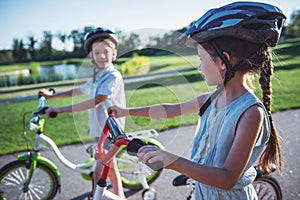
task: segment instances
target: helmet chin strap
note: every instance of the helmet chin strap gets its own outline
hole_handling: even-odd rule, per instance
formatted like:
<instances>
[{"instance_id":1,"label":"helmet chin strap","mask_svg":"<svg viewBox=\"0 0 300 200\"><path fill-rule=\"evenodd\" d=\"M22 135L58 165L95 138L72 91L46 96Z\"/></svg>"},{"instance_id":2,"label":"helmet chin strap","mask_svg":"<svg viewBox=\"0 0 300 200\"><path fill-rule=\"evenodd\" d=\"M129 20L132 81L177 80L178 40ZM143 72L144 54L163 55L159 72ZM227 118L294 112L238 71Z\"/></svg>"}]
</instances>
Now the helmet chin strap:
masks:
<instances>
[{"instance_id":1,"label":"helmet chin strap","mask_svg":"<svg viewBox=\"0 0 300 200\"><path fill-rule=\"evenodd\" d=\"M214 42L212 41L211 43L214 49L218 55L224 63L226 67L225 79L224 80L223 85L225 86L228 81L232 78L234 77L235 73L240 66L239 64L234 67L232 67L229 61L222 51L221 50L219 46Z\"/></svg>"},{"instance_id":2,"label":"helmet chin strap","mask_svg":"<svg viewBox=\"0 0 300 200\"><path fill-rule=\"evenodd\" d=\"M93 70L93 83L95 83L97 74L98 74L99 70L98 71L98 66L93 57L92 55L91 61L95 66Z\"/></svg>"},{"instance_id":3,"label":"helmet chin strap","mask_svg":"<svg viewBox=\"0 0 300 200\"><path fill-rule=\"evenodd\" d=\"M225 86L228 82L228 81L234 77L235 73L238 69L243 63L244 62L242 62L238 64L233 67L231 65L227 58L215 42L212 41L211 43L214 49L223 62L225 63L226 69L225 77L223 83L222 83L217 86L217 90L207 99L201 108L200 107L199 116L201 117L207 109L213 100L223 91Z\"/></svg>"}]
</instances>

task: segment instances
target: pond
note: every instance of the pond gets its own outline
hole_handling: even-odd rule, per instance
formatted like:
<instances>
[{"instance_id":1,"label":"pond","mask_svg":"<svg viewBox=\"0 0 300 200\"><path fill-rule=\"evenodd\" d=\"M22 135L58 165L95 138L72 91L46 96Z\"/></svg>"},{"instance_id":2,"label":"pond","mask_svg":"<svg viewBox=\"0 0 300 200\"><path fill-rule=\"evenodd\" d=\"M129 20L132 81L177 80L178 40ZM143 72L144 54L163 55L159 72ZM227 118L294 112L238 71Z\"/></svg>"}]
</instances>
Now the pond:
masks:
<instances>
[{"instance_id":1,"label":"pond","mask_svg":"<svg viewBox=\"0 0 300 200\"><path fill-rule=\"evenodd\" d=\"M62 65L44 66L40 66L40 73L42 76L57 75L61 76L62 78L62 80L67 80L69 76L70 77L76 77L76 73L77 73L79 67L75 65L71 64L66 65L60 64Z\"/></svg>"},{"instance_id":2,"label":"pond","mask_svg":"<svg viewBox=\"0 0 300 200\"><path fill-rule=\"evenodd\" d=\"M46 82L61 81L77 79L89 77L91 77L93 73L93 67L89 67L79 66L72 64L59 64L61 65L45 66L40 66L39 69L39 74L19 73L19 71L15 74L9 74L2 76L0 76L0 87L6 87L22 85L42 83Z\"/></svg>"}]
</instances>

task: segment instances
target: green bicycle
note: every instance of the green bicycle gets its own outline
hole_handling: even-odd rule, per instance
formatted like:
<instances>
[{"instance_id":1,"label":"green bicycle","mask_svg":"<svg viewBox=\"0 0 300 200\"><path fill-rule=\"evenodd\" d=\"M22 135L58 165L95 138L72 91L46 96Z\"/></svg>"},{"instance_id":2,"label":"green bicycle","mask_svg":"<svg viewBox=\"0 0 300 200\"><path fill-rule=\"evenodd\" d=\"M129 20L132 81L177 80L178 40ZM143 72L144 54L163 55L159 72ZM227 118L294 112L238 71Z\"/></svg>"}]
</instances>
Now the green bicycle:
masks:
<instances>
[{"instance_id":1,"label":"green bicycle","mask_svg":"<svg viewBox=\"0 0 300 200\"><path fill-rule=\"evenodd\" d=\"M42 115L45 114L45 97L39 97L39 111L31 113L33 116L30 121L30 127L29 128L31 131L36 130L36 134L33 149L18 155L16 160L9 163L2 167L0 171L0 200L7 199L7 200L16 199L30 199L34 200L43 199L47 200L55 197L61 186L61 175L59 170L55 164L52 161L41 155L42 151L40 150L49 150L53 151L55 156L67 167L77 172L86 180L92 181L93 173L96 161L93 157L92 147L89 147L88 152L90 153L90 157L81 163L75 164L68 160L60 151L54 141L43 133L43 130L46 122ZM136 156L129 155L126 150L126 146L121 146L116 155L118 168L121 174L122 182L124 187L130 189L149 189L149 185L159 177L161 170L156 171L138 161ZM140 138L143 142L154 145L160 148L163 148L162 144L154 139L159 134L154 130L146 130L127 134L128 138ZM25 113L23 117L23 124L25 124L25 115L29 113ZM27 133L25 129L23 133Z\"/></svg>"}]
</instances>

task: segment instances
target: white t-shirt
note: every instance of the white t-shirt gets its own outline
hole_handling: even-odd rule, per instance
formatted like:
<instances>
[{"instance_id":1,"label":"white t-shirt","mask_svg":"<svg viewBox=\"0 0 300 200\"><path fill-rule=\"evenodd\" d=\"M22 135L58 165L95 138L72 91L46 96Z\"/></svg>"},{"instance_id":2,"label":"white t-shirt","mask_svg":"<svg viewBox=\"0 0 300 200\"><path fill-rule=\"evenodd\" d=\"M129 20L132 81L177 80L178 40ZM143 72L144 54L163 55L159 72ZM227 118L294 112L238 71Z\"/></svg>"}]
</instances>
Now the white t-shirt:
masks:
<instances>
[{"instance_id":1,"label":"white t-shirt","mask_svg":"<svg viewBox=\"0 0 300 200\"><path fill-rule=\"evenodd\" d=\"M111 106L116 105L124 108L126 107L126 103L123 79L119 71L115 69L113 65L109 66L99 70L94 81L93 78L89 80L83 85L80 88L83 93L87 95L91 98L93 98L97 95L108 95L106 100L99 105L99 106L95 108L89 109L89 122L90 128L89 135L94 138L99 137L104 127L106 120L108 116L107 109ZM124 129L125 125L125 117L117 118L116 121L120 127L120 128Z\"/></svg>"}]
</instances>

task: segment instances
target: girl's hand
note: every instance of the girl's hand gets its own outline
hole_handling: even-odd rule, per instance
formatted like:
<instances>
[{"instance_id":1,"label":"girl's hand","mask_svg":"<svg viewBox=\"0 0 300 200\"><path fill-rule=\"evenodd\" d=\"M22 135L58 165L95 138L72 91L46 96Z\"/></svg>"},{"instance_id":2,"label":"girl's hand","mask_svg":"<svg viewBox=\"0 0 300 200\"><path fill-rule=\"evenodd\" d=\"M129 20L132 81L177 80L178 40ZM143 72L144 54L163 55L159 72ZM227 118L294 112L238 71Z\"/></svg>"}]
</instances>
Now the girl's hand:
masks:
<instances>
[{"instance_id":1,"label":"girl's hand","mask_svg":"<svg viewBox=\"0 0 300 200\"><path fill-rule=\"evenodd\" d=\"M45 112L47 114L48 118L53 118L50 116L50 112L51 113L53 112L57 114L61 113L61 110L58 108L54 107L50 107L46 109Z\"/></svg>"},{"instance_id":2,"label":"girl's hand","mask_svg":"<svg viewBox=\"0 0 300 200\"><path fill-rule=\"evenodd\" d=\"M113 106L108 108L108 113L112 112L114 113L116 118L125 117L123 116L128 116L129 114L127 110L128 109L121 108L117 106Z\"/></svg>"},{"instance_id":3,"label":"girl's hand","mask_svg":"<svg viewBox=\"0 0 300 200\"><path fill-rule=\"evenodd\" d=\"M145 145L139 149L137 155L140 161L144 163L145 163L148 161L149 163L153 163L159 161L163 162L163 166L166 168L170 168L172 164L175 161L180 157L178 156L163 150L153 145Z\"/></svg>"}]
</instances>

